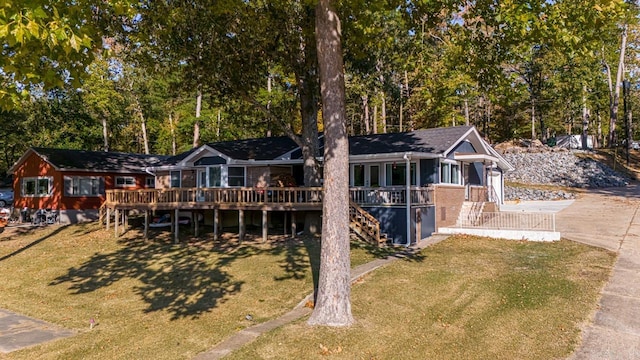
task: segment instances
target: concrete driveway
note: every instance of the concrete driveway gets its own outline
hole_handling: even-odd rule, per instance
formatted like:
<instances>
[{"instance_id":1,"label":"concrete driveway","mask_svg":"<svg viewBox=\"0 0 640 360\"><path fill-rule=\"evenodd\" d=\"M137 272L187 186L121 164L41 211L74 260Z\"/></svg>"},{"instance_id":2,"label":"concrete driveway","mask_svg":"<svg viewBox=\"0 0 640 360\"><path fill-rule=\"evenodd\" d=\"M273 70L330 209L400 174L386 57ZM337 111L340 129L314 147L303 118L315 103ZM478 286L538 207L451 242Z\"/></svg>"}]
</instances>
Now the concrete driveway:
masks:
<instances>
[{"instance_id":1,"label":"concrete driveway","mask_svg":"<svg viewBox=\"0 0 640 360\"><path fill-rule=\"evenodd\" d=\"M0 309L0 353L7 353L27 347L33 346L41 343L57 339L74 335L74 331L68 330L43 321L31 318L11 312L6 310Z\"/></svg>"},{"instance_id":2,"label":"concrete driveway","mask_svg":"<svg viewBox=\"0 0 640 360\"><path fill-rule=\"evenodd\" d=\"M602 291L598 309L591 323L584 327L582 337L582 344L570 359L610 359L623 360L640 359L640 212L640 188L637 183L624 188L603 189L586 193L556 215L556 225L563 238L607 249L618 253L618 258L614 266L611 278Z\"/></svg>"}]
</instances>

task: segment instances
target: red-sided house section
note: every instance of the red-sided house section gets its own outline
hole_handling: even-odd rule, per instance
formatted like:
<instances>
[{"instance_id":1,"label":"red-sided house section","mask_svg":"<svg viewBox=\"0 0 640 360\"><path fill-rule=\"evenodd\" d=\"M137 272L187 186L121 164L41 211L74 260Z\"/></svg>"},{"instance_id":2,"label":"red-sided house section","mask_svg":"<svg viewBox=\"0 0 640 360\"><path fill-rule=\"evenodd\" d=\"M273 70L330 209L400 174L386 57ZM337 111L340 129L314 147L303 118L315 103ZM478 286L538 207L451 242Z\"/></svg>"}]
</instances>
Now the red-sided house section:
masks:
<instances>
[{"instance_id":1,"label":"red-sided house section","mask_svg":"<svg viewBox=\"0 0 640 360\"><path fill-rule=\"evenodd\" d=\"M147 174L113 173L94 171L59 171L50 163L46 161L34 152L31 152L23 161L15 166L13 187L14 191L14 207L18 208L72 210L97 210L106 199L103 191L97 196L65 195L65 177L88 177L103 178L104 190L112 189L120 189L133 190L145 188ZM24 179L31 178L46 178L51 178L51 192L47 195L24 195L23 186ZM124 186L116 186L116 177L135 177L135 183Z\"/></svg>"}]
</instances>

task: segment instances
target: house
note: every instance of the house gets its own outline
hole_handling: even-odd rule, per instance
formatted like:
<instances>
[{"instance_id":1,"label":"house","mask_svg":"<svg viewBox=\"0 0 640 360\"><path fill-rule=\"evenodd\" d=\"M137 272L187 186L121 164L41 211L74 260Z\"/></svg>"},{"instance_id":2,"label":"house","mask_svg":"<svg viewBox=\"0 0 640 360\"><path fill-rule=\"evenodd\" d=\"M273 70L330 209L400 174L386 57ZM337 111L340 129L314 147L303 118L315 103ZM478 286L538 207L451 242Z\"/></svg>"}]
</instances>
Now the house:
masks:
<instances>
[{"instance_id":1,"label":"house","mask_svg":"<svg viewBox=\"0 0 640 360\"><path fill-rule=\"evenodd\" d=\"M303 187L303 161L301 151L297 144L287 137L266 138L210 143L173 157L104 153L102 160L65 166L40 154L44 149L31 149L14 167L14 188L17 194L24 194L19 200L20 206L36 207L61 205L60 209L97 209L102 201L106 212L115 213L116 225L124 219L122 214L132 210L141 211L147 216L150 211L170 211L175 219L182 210L204 218L205 224L213 226L215 237L222 228L234 226L243 237L247 225L261 226L265 238L270 225L295 233L301 221L319 217L322 207L322 188ZM473 126L454 127L418 130L404 133L379 134L351 137L349 141L351 216L352 228L361 236L370 240L409 244L429 235L439 227L450 226L456 222L466 201L500 205L503 197L503 173L512 168L496 151L487 144ZM62 191L71 186L62 182L77 175L82 169L105 184L104 189L97 187L94 199L72 198ZM48 202L31 189L33 180L49 176L51 181L50 187L58 189L62 202ZM125 187L117 177L129 177L130 187ZM69 153L67 159L78 156ZM60 175L48 175L50 170Z\"/></svg>"},{"instance_id":2,"label":"house","mask_svg":"<svg viewBox=\"0 0 640 360\"><path fill-rule=\"evenodd\" d=\"M143 168L166 159L164 156L123 153L43 148L29 148L9 171L13 176L14 208L45 209L52 209L60 211L60 222L71 223L98 219L99 208L104 204L106 190L123 189L131 190L155 187L155 177L145 172Z\"/></svg>"}]
</instances>

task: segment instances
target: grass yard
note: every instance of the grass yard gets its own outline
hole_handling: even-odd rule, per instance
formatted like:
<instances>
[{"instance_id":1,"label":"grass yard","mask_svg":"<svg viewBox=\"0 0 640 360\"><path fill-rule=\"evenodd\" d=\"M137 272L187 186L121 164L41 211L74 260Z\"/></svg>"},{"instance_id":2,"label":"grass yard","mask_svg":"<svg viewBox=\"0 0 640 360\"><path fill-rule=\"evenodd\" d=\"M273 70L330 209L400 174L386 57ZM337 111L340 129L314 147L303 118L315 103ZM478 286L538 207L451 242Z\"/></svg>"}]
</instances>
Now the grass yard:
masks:
<instances>
[{"instance_id":1,"label":"grass yard","mask_svg":"<svg viewBox=\"0 0 640 360\"><path fill-rule=\"evenodd\" d=\"M22 234L6 232L0 236L0 307L45 320L77 331L78 335L5 355L11 359L188 359L208 349L237 331L253 324L244 317L251 313L254 322L261 322L289 311L311 290L318 263L319 241L315 238L294 241L281 239L264 244L247 240L240 245L232 238L215 243L193 239L187 244L172 245L168 232L155 233L152 241L139 240L140 232L131 231L118 240L94 223L64 227L49 227ZM577 344L580 326L595 308L598 294L613 265L614 253L566 241L549 244L527 243L460 236L451 238L409 259L397 261L368 275L352 288L352 302L357 324L348 329L309 328L302 320L265 335L230 357L239 359L256 358L346 358L350 359L499 358L555 358L567 356ZM354 242L352 249L352 267L389 253ZM95 318L96 326L90 331L89 320Z\"/></svg>"},{"instance_id":2,"label":"grass yard","mask_svg":"<svg viewBox=\"0 0 640 360\"><path fill-rule=\"evenodd\" d=\"M309 328L303 320L276 330L230 356L231 359L553 359L567 357L578 345L581 326L595 310L599 292L611 271L616 255L607 251L567 241L551 243L531 243L462 236L457 236L424 250L420 261L397 261L371 274L352 289L352 306L357 323L349 329Z\"/></svg>"},{"instance_id":3,"label":"grass yard","mask_svg":"<svg viewBox=\"0 0 640 360\"><path fill-rule=\"evenodd\" d=\"M233 333L253 324L244 318L249 313L257 323L278 316L291 309L311 291L313 278L309 258L318 259L319 239L310 238L300 241L284 240L269 244L249 241L239 246L235 240L213 244L209 242L192 242L188 245L173 245L167 232L155 233L154 241L139 240L140 233L132 231L119 240L114 239L111 231L106 231L94 224L64 227L49 227L22 234L7 231L0 236L0 307L45 320L78 331L77 336L9 354L11 359L168 359L189 358L209 348ZM376 256L377 250L359 246L354 252L354 262L363 263ZM89 320L95 318L96 326L89 331Z\"/></svg>"}]
</instances>

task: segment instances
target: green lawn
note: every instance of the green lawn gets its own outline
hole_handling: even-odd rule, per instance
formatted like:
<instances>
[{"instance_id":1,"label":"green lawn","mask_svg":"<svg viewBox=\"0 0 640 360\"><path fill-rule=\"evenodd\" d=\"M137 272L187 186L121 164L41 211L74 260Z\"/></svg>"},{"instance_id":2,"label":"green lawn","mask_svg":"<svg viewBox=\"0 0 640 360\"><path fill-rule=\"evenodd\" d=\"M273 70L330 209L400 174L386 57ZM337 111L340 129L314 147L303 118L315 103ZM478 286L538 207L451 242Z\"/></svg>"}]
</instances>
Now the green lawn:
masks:
<instances>
[{"instance_id":1,"label":"green lawn","mask_svg":"<svg viewBox=\"0 0 640 360\"><path fill-rule=\"evenodd\" d=\"M580 326L586 322L595 309L599 292L610 273L615 257L614 253L567 241L551 243L531 243L462 236L457 236L424 250L418 258L395 262L373 273L352 288L352 303L356 324L348 329L310 328L302 320L279 329L260 338L255 342L233 354L230 359L534 359L563 358L571 354L579 342Z\"/></svg>"},{"instance_id":2,"label":"green lawn","mask_svg":"<svg viewBox=\"0 0 640 360\"><path fill-rule=\"evenodd\" d=\"M16 235L6 232L0 236L0 307L46 320L77 331L79 335L6 355L12 359L170 359L189 358L208 349L235 332L253 324L244 315L251 314L255 322L265 321L290 310L310 292L318 264L319 239L309 237L296 241L275 238L267 244L251 240L238 244L233 238L214 242L195 239L176 245L171 243L168 232L153 233L153 240L141 241L139 232L131 231L118 240L96 224L51 228ZM598 293L609 273L614 260L613 253L565 241L551 244L538 244L455 236L409 259L398 261L367 276L353 287L352 302L357 324L348 329L308 328L303 320L267 334L232 357L239 358L401 358L555 358L569 354L578 340L578 327L595 308ZM387 253L353 243L352 252L353 267ZM88 321L95 318L97 326L90 330Z\"/></svg>"}]
</instances>

